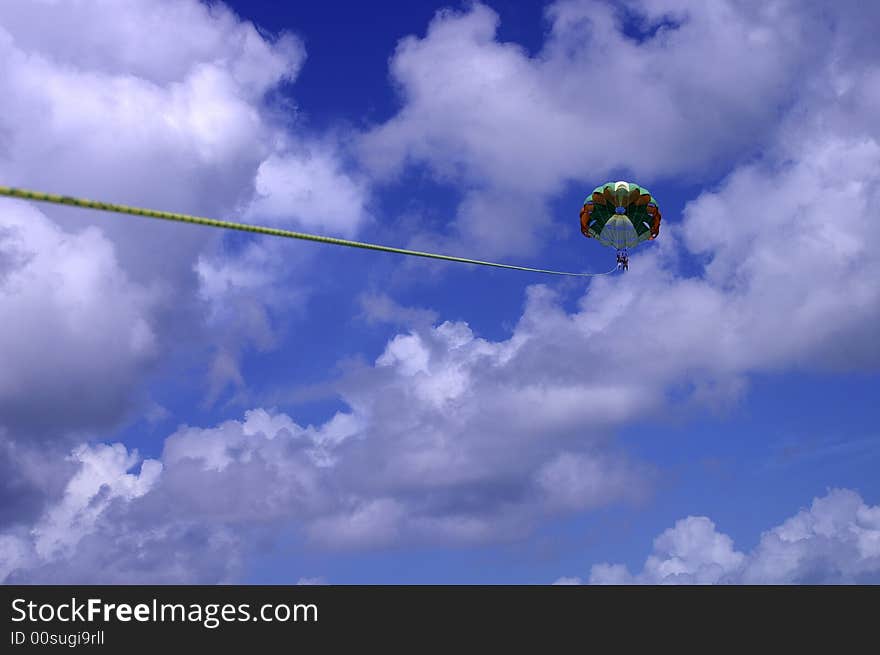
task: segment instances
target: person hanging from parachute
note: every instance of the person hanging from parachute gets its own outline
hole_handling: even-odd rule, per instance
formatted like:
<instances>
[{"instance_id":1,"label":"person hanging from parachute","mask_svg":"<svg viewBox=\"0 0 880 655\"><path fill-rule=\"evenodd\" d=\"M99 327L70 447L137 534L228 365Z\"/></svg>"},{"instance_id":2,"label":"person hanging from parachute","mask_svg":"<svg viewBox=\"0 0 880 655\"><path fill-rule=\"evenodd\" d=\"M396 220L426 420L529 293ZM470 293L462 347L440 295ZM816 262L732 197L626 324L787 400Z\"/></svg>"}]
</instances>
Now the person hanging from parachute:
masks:
<instances>
[{"instance_id":1,"label":"person hanging from parachute","mask_svg":"<svg viewBox=\"0 0 880 655\"><path fill-rule=\"evenodd\" d=\"M645 241L652 240L658 236L661 219L661 213L656 201L647 189L638 185L624 181L606 183L596 188L586 200L580 214L581 230L585 237L597 239L602 245L617 248L617 256L618 270L628 271L628 250Z\"/></svg>"}]
</instances>

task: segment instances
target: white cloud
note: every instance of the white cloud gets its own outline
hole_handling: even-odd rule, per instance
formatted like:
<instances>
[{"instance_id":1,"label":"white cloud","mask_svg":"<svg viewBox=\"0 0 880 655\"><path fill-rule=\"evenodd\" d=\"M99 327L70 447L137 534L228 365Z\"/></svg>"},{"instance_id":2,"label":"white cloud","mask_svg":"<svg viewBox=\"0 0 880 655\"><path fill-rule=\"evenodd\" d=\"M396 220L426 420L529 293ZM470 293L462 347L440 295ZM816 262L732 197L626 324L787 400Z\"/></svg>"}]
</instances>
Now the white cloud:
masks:
<instances>
[{"instance_id":1,"label":"white cloud","mask_svg":"<svg viewBox=\"0 0 880 655\"><path fill-rule=\"evenodd\" d=\"M344 400L364 419L366 438L346 442L337 464L347 481L366 480L365 469L383 481L366 485L372 497L402 499L425 514L435 509L429 491L442 498L446 519L468 519L472 534L513 535L535 517L554 511L580 511L644 493L647 472L614 456L605 439L614 428L661 413L682 412L691 403L715 405L738 401L751 375L793 369L870 369L880 361L880 350L870 331L880 318L880 290L871 282L880 276L880 259L868 244L870 208L880 203L880 148L875 140L826 131L775 148L776 157L739 167L715 189L703 193L686 207L683 223L668 230L656 249L636 256L629 274L593 281L574 312L565 311L562 297L541 285L529 288L524 313L509 339L495 342L476 337L465 324L447 322L430 329L416 327L391 339L373 367L355 374L342 388ZM698 520L681 528L694 538L705 540L696 553L713 553L705 563L681 541L661 545L677 559L655 563L658 569L703 581L719 581L738 565L739 554ZM706 267L701 278L678 274L678 258L690 254ZM480 511L448 512L460 504L485 511L492 506L497 519L487 532ZM409 509L409 528L429 530L444 523L418 523ZM519 505L522 521L506 523L505 510ZM848 207L845 229L828 207ZM396 527L394 505L387 505L383 520ZM796 114L786 122L812 120L809 114ZM362 509L352 509L344 515L354 521ZM355 463L363 445L363 464Z\"/></svg>"},{"instance_id":2,"label":"white cloud","mask_svg":"<svg viewBox=\"0 0 880 655\"><path fill-rule=\"evenodd\" d=\"M551 27L541 50L531 57L518 45L497 40L498 16L487 6L476 4L465 12L439 11L424 38L408 37L400 41L390 65L404 104L399 113L364 137L363 158L378 175L394 175L406 162L427 164L439 178L461 185L465 192L455 226L465 243L475 242L492 253L533 251L542 241L540 232L549 222L542 204L568 180L601 180L614 170L625 168L642 181L684 174L704 176L708 169L718 172L738 157L759 150L803 85L803 77L824 55L808 45L812 36L831 37L810 9L781 6L777 3L629 3L647 30L672 16L677 24L663 27L640 44L623 34L621 12L602 2L561 1L550 5L546 13Z\"/></svg>"},{"instance_id":3,"label":"white cloud","mask_svg":"<svg viewBox=\"0 0 880 655\"><path fill-rule=\"evenodd\" d=\"M596 282L581 302L582 311L560 322L569 330L578 326L587 332L613 330L617 341L641 346L603 354L603 360L640 372L642 381L676 378L733 380L752 371L775 371L792 367L860 369L880 363L880 351L869 327L880 319L880 291L870 282L880 274L880 258L868 245L870 207L880 201L880 145L869 138L858 141L829 137L798 148L797 159L782 165L749 165L736 170L716 191L706 192L686 207L682 230L669 229L660 249L643 257L636 254L626 282L618 279ZM679 278L670 273L681 245L707 261L703 278ZM828 212L829 204L848 208L843 215Z\"/></svg>"},{"instance_id":4,"label":"white cloud","mask_svg":"<svg viewBox=\"0 0 880 655\"><path fill-rule=\"evenodd\" d=\"M23 202L0 202L0 306L0 315L7 317L0 324L0 414L5 424L15 427L26 425L39 432L51 429L76 430L117 420L143 368L156 357L157 341L152 321L154 308L160 297L156 289L133 282L121 266L111 243L95 227L69 233Z\"/></svg>"},{"instance_id":5,"label":"white cloud","mask_svg":"<svg viewBox=\"0 0 880 655\"><path fill-rule=\"evenodd\" d=\"M740 568L746 558L743 554L734 550L732 540L727 536L716 532L714 523L705 517L688 517L677 522L675 527L664 532L654 542L654 554L649 557L640 576L633 578L621 566L599 565L591 572L591 582L617 584L633 582L684 584L711 584L720 582Z\"/></svg>"},{"instance_id":6,"label":"white cloud","mask_svg":"<svg viewBox=\"0 0 880 655\"><path fill-rule=\"evenodd\" d=\"M748 583L790 583L794 582L819 583L880 582L880 506L869 506L853 490L831 490L825 497L815 499L809 509L803 510L777 527L763 534L759 545L752 553L741 579Z\"/></svg>"},{"instance_id":7,"label":"white cloud","mask_svg":"<svg viewBox=\"0 0 880 655\"><path fill-rule=\"evenodd\" d=\"M282 38L281 43L269 44L250 23L241 21L222 3L205 3L194 0L128 0L123 4L109 0L79 0L70 2L44 1L6 4L0 9L0 25L14 37L18 47L25 51L41 51L53 64L114 74L130 74L157 84L164 84L185 78L194 64L218 64L218 52L228 53L219 64L229 68L237 82L256 95L274 84L279 76L294 75L302 62L304 54L301 44L289 37Z\"/></svg>"},{"instance_id":8,"label":"white cloud","mask_svg":"<svg viewBox=\"0 0 880 655\"><path fill-rule=\"evenodd\" d=\"M368 192L366 182L343 170L339 154L326 145L314 144L303 151L281 155L272 155L260 164L257 172L255 197L246 210L246 217L266 223L287 226L300 226L304 229L351 238L368 218L366 207Z\"/></svg>"},{"instance_id":9,"label":"white cloud","mask_svg":"<svg viewBox=\"0 0 880 655\"><path fill-rule=\"evenodd\" d=\"M317 426L302 426L283 413L249 410L242 421L228 421L206 429L183 426L166 439L160 463L145 463L138 478L129 472L137 457L118 446L100 452L107 455L72 478L63 497L46 510L33 531L37 564L21 565L13 579L36 579L62 562L82 556L86 565L103 556L96 542L83 536L107 532L111 515L118 524L106 545L107 553L145 533L160 535L180 525L195 525L204 530L231 530L239 544L254 526L283 524L298 526L304 536L325 548L371 548L411 542L480 543L523 536L543 517L643 498L649 485L644 467L626 462L595 433L608 421L600 407L589 407L573 418L567 415L575 403L551 403L555 393L567 395L565 380L554 386L543 380L533 391L545 404L522 407L516 341L495 343L477 338L465 324L446 323L393 338L373 366L354 371L341 393L350 409ZM236 561L242 550L230 545L229 555ZM206 570L227 575L227 568L214 566ZM586 385L582 390L587 398L594 389ZM70 545L58 536L70 533Z\"/></svg>"},{"instance_id":10,"label":"white cloud","mask_svg":"<svg viewBox=\"0 0 880 655\"><path fill-rule=\"evenodd\" d=\"M275 210L285 209L286 190L277 183L299 180L291 211L310 226L351 234L365 218L366 183L343 171L341 148L313 135L287 131L297 123L280 119L266 92L297 76L305 59L303 44L293 35L268 36L221 4L185 0L131 0L124 3L86 0L73 2L4 3L0 10L0 176L4 184L209 216L240 214L252 201L265 202L266 175L292 166L293 178L269 179ZM214 400L227 385L240 379L240 357L251 348L270 349L280 329L276 316L303 298L304 292L288 293L283 303L266 292L281 280L288 284L299 269L270 246L257 246L236 257L217 252L222 232L42 204L40 213L26 214L33 226L22 227L21 204L0 201L0 308L24 310L21 319L0 327L0 360L13 362L0 376L0 405L15 422L17 439L39 427L32 399L47 400L66 394L46 421L57 429L104 428L139 402L138 389L158 357L174 356L174 343L197 343L202 358L213 352L207 400ZM29 241L9 250L10 228ZM28 264L23 255L37 249L39 264ZM58 264L49 262L67 234ZM15 291L6 281L15 276ZM31 363L23 370L25 352Z\"/></svg>"},{"instance_id":11,"label":"white cloud","mask_svg":"<svg viewBox=\"0 0 880 655\"><path fill-rule=\"evenodd\" d=\"M351 410L339 413L323 425L303 428L285 415L256 410L247 413L244 422L229 421L213 429L183 428L167 439L162 459L166 466L165 485L179 511L229 520L302 520L310 537L326 545L342 547L381 545L398 540L426 539L484 541L521 533L541 514L574 511L639 498L646 490L645 470L630 464L591 437L591 426L603 425L602 412L593 407L577 418L559 417L567 411L549 403L544 407L530 406L529 422L520 420L522 398L509 392L516 371L504 369L515 346L506 342L495 344L476 338L465 325L448 323L392 339L374 367L355 371L342 393ZM552 386L540 392L552 399Z\"/></svg>"},{"instance_id":12,"label":"white cloud","mask_svg":"<svg viewBox=\"0 0 880 655\"><path fill-rule=\"evenodd\" d=\"M206 526L196 521L178 521L155 515L145 522L139 517L138 500L148 495L162 479L163 465L155 460L140 460L138 454L117 443L112 445L78 446L70 457L77 467L60 498L50 505L32 527L13 526L0 536L0 580L7 582L70 584L90 582L107 584L134 583L179 583L205 581L230 581L238 568L238 539L221 526Z\"/></svg>"},{"instance_id":13,"label":"white cloud","mask_svg":"<svg viewBox=\"0 0 880 655\"><path fill-rule=\"evenodd\" d=\"M670 231L656 252L636 258L628 276L594 281L573 314L563 310L561 297L542 286L530 287L523 315L509 339L495 342L477 337L465 324L447 322L434 327L422 325L392 338L373 364L352 372L339 389L350 408L322 426L302 428L287 416L256 411L212 429L183 428L166 440L161 481L141 499L142 520L170 520L185 524L197 518L206 526L290 521L302 526L306 535L327 547L374 547L411 540L480 542L521 536L543 517L643 497L650 479L643 467L626 462L606 442L610 430L668 406L665 395L683 386L699 402L742 392L741 380L751 373L801 365L863 366L875 348L865 334L878 312L877 291L868 284L878 259L851 235L823 229L828 217L821 200L846 195L856 209L875 205L876 166L880 153L871 140L859 145L833 137L812 144L809 158L783 166L755 165L739 169L715 191L703 195L687 208L682 228ZM688 518L660 538L643 572L633 577L620 565L594 568L595 580L657 579L702 582L725 581L742 569L744 556L707 519ZM683 278L672 272L679 243L708 254L705 278ZM772 189L779 211L769 216L736 214L746 191L760 185ZM788 239L788 268L763 248L764 235L790 235L795 224L803 231ZM778 558L770 537L757 555L748 556L754 571L764 559ZM853 544L868 554L876 538L865 526ZM725 217L739 227L721 236L706 227ZM859 357L847 360L836 355L831 335ZM834 247L848 249L849 258L821 258ZM788 568L797 572L807 556L797 556ZM876 511L861 509L866 526ZM845 285L849 295L833 292Z\"/></svg>"},{"instance_id":14,"label":"white cloud","mask_svg":"<svg viewBox=\"0 0 880 655\"><path fill-rule=\"evenodd\" d=\"M10 184L135 203L164 203L184 211L218 211L247 191L258 164L269 152L274 132L261 115L262 94L281 79L295 76L303 59L301 46L289 36L274 45L264 42L249 23L240 23L220 5L211 10L199 2L163 2L99 3L95 2L62 3L51 7L37 3L10 5L0 14L1 91L8 100L0 125L9 142L0 169ZM88 28L64 29L64 38L52 39L46 27L85 24ZM108 229L114 241L126 243L125 235L110 227L114 222L88 215ZM103 47L114 53L105 58L96 55ZM126 34L125 25L137 26L136 35ZM179 40L176 32L185 28L188 37ZM39 13L52 11L50 20Z\"/></svg>"},{"instance_id":15,"label":"white cloud","mask_svg":"<svg viewBox=\"0 0 880 655\"><path fill-rule=\"evenodd\" d=\"M5 100L0 122L0 176L5 184L184 211L215 213L248 192L260 161L269 154L274 130L261 114L262 94L281 79L295 76L304 57L301 45L289 36L270 44L221 5L158 0L129 2L7 3L0 9L0 94ZM0 360L10 363L0 373L0 399L5 423L13 421L17 440L38 429L102 429L125 413L137 399L137 389L158 354L166 353L180 322L189 322L188 335L199 329L193 264L199 251L218 236L213 232L97 213L41 206L39 211L5 199L0 202L0 238L3 244L0 302L4 316L18 316L0 327Z\"/></svg>"},{"instance_id":16,"label":"white cloud","mask_svg":"<svg viewBox=\"0 0 880 655\"><path fill-rule=\"evenodd\" d=\"M73 549L84 535L93 531L98 518L116 498L129 501L148 492L161 474L162 466L157 460L141 461L140 474L127 473L139 460L136 452L129 453L122 444L102 445L92 447L80 446L73 451L72 458L81 465L76 474L71 478L59 503L52 507L32 530L36 554L42 559L50 559Z\"/></svg>"},{"instance_id":17,"label":"white cloud","mask_svg":"<svg viewBox=\"0 0 880 655\"><path fill-rule=\"evenodd\" d=\"M562 297L541 285L529 288L522 317L507 340L487 341L459 322L412 321L411 330L392 337L373 364L354 369L338 388L348 408L320 426L302 426L285 414L259 410L209 428L182 427L165 441L161 474L134 475L134 455L111 449L113 465L81 476L84 491L53 497L35 524L45 531L43 551L20 524L7 528L0 543L9 580L46 579L67 568L83 579L141 580L154 568L161 579L219 581L236 575L251 529L292 524L321 546L376 547L413 541L473 543L520 537L544 517L643 498L650 487L650 471L616 452L609 438L623 424L698 403L736 400L751 374L803 367L873 367L880 352L870 330L880 317L880 259L868 244L870 210L880 202L880 150L869 115L877 77L857 64L826 88L814 82L837 66L813 57L839 58L852 44L830 40L826 49L804 49L788 39L818 27L781 4L650 4L648 14L654 22L671 10L682 24L638 45L620 36L603 4L586 18L580 3L560 3L552 8L553 31L545 49L535 59L495 41L495 18L486 8L438 17L425 39L404 41L392 65L407 102L400 114L368 137L364 150L378 174L387 162L422 161L465 190L458 232L476 235L496 250L527 246L532 215L565 179L624 165L648 177L668 171L698 171L715 158L725 166L753 148L765 147L765 158L740 165L716 187L695 199L650 252L635 254L629 274L593 281L573 312ZM317 175L314 189L341 188L355 226L364 219L362 183L321 149L286 152L236 89L234 64L196 60L173 80L117 75L110 86L129 95L105 97L111 115L96 141L101 147L138 127L126 97L157 110L170 99L174 117L149 144L120 142L120 156L99 157L78 141L88 113L73 111L27 152L15 131L12 171L60 170L76 159L52 149L67 141L96 162L90 183L128 192L120 172L128 154L143 153L139 164L167 161L161 176L144 183L164 187L194 162L239 162L180 191L193 204L205 187L224 190L217 203L250 202L247 188L263 163L266 216L297 218L301 207L345 233L335 204L314 204L303 174ZM877 509L835 492L801 518L767 534L753 553L743 553L705 517L689 517L659 537L643 572L632 575L623 565L596 565L595 580L661 579L712 583L747 575L785 579L862 579L875 573ZM239 379L238 348L248 338L259 348L274 343L270 305L248 305L249 297L272 287L277 253L261 244L230 258L207 252L196 237L179 261L196 268L210 317L235 333L217 361L218 385ZM147 291L159 238L148 229L126 236L106 230L127 270L106 290L93 275L85 289L122 303L111 316L150 316ZM583 109L583 95L598 71L609 80L646 79L643 102ZM63 91L44 97L25 80L0 77L26 100L8 118L62 106ZM482 218L488 207L504 207L497 220L527 228L524 242L509 241ZM17 245L0 263L3 285L31 265ZM0 44L28 70L49 73L46 56L21 52L8 39ZM681 255L706 265L700 277L678 274ZM86 233L104 271L115 273L96 233ZM90 71L81 87L98 93L110 72ZM140 268L123 255L153 243ZM120 352L135 370L145 349ZM75 523L75 545L56 536ZM216 126L229 127L230 141L216 142ZM806 61L817 78L798 80ZM202 114L203 107L220 103L226 108Z\"/></svg>"},{"instance_id":18,"label":"white cloud","mask_svg":"<svg viewBox=\"0 0 880 655\"><path fill-rule=\"evenodd\" d=\"M735 551L731 537L717 531L715 524L706 517L686 517L655 539L653 554L648 557L642 571L633 576L624 565L597 564L592 567L590 578L592 584L709 584L720 583L749 584L830 584L876 583L880 578L880 506L868 506L856 492L844 489L834 489L782 524L762 534L759 544L748 554Z\"/></svg>"}]
</instances>

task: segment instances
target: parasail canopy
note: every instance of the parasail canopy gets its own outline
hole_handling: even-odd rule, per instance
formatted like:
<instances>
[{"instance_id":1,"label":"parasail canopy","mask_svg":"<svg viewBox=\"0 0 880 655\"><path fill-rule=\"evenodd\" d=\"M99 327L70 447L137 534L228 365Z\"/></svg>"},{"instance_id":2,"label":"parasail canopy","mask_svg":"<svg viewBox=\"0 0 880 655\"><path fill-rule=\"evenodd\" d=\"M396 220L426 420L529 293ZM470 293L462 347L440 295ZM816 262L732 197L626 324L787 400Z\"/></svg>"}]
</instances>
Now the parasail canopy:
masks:
<instances>
[{"instance_id":1,"label":"parasail canopy","mask_svg":"<svg viewBox=\"0 0 880 655\"><path fill-rule=\"evenodd\" d=\"M613 247L619 250L632 248L645 241L654 239L659 233L661 215L658 205L647 189L636 184L624 181L606 183L596 188L585 201L580 215L581 231L588 238L595 238L603 245Z\"/></svg>"}]
</instances>

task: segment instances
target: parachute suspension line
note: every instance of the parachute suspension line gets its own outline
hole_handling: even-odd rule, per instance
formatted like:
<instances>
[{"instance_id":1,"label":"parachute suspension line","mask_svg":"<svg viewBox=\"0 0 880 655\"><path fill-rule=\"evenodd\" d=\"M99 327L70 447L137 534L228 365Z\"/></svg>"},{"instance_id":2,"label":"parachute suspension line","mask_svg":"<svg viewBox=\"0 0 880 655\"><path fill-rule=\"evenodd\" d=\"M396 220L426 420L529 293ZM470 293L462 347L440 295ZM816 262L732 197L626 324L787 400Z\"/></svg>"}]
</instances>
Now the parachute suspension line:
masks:
<instances>
[{"instance_id":1,"label":"parachute suspension line","mask_svg":"<svg viewBox=\"0 0 880 655\"><path fill-rule=\"evenodd\" d=\"M8 197L124 214L193 224L224 229L249 232L279 237L311 241L341 246L351 247L411 256L536 273L575 277L590 277L608 275L615 272L617 268L601 273L580 273L549 270L484 261L453 256L398 248L261 226L128 206L84 199L10 187L0 186L0 196Z\"/></svg>"}]
</instances>

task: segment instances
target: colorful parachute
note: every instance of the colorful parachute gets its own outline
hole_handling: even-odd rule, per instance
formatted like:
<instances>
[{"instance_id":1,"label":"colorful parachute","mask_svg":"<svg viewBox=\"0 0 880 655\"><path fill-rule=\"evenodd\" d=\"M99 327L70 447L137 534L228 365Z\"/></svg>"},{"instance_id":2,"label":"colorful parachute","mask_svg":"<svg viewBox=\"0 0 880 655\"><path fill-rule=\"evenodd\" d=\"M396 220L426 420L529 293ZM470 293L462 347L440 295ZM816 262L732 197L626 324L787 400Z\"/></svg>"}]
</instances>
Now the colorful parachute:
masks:
<instances>
[{"instance_id":1,"label":"colorful parachute","mask_svg":"<svg viewBox=\"0 0 880 655\"><path fill-rule=\"evenodd\" d=\"M581 230L586 237L596 239L603 245L613 247L620 251L635 247L640 243L658 237L661 215L659 208L649 192L638 185L624 181L610 182L596 188L586 200L580 214Z\"/></svg>"}]
</instances>

